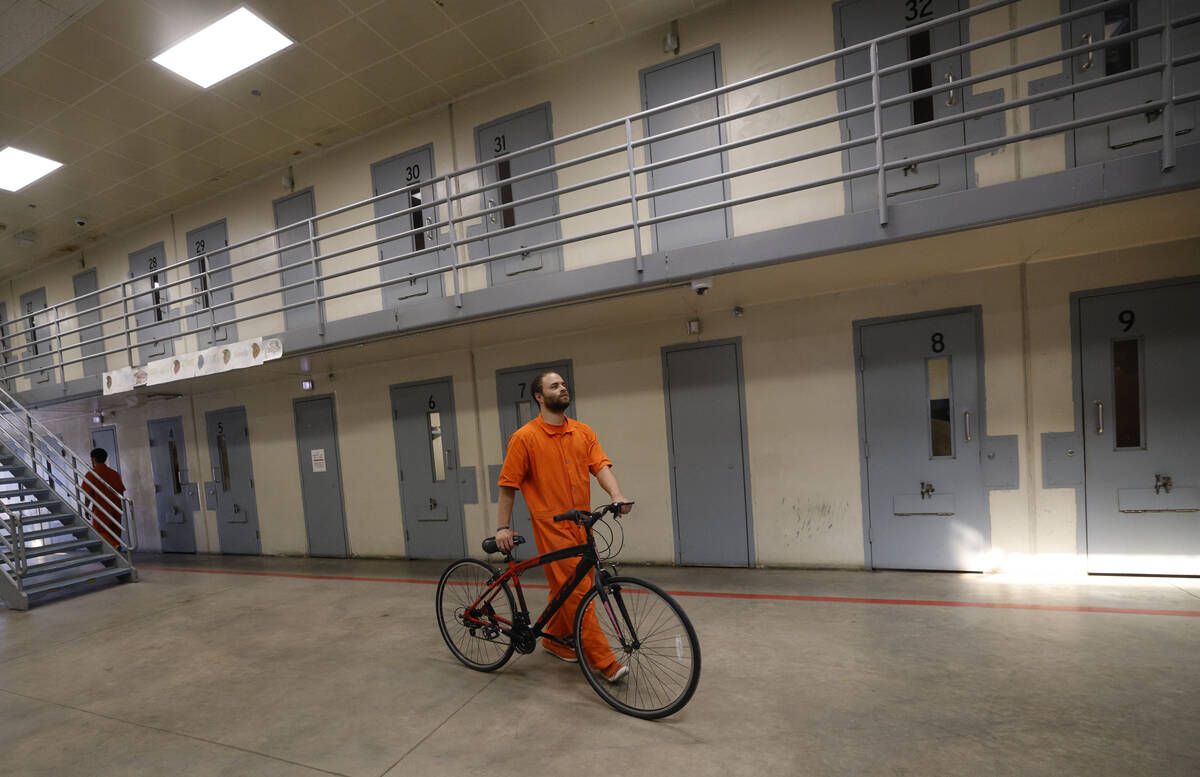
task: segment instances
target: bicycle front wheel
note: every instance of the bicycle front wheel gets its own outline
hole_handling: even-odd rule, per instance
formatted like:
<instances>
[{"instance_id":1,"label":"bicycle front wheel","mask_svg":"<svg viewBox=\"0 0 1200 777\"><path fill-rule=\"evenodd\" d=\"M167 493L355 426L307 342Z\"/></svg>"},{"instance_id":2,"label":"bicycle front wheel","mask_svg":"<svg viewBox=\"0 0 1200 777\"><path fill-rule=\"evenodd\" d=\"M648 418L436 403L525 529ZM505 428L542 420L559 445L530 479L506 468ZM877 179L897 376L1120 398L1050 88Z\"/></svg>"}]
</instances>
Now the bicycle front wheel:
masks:
<instances>
[{"instance_id":1,"label":"bicycle front wheel","mask_svg":"<svg viewBox=\"0 0 1200 777\"><path fill-rule=\"evenodd\" d=\"M672 597L652 583L631 577L612 577L604 585L605 598L594 587L583 599L576 614L575 635L580 635L589 611L593 611L608 645L620 666L592 666L579 645L580 665L589 684L609 704L621 712L644 719L655 719L673 714L687 704L697 688L701 667L700 647L694 628L682 609ZM610 679L621 667L628 671L614 682Z\"/></svg>"},{"instance_id":2,"label":"bicycle front wheel","mask_svg":"<svg viewBox=\"0 0 1200 777\"><path fill-rule=\"evenodd\" d=\"M436 593L436 606L438 625L446 644L457 659L465 665L478 671L493 671L505 664L515 651L510 636L503 630L511 630L516 610L514 598L507 585L502 584L488 596L489 582L497 573L490 565L475 559L465 558L451 564L441 576Z\"/></svg>"}]
</instances>

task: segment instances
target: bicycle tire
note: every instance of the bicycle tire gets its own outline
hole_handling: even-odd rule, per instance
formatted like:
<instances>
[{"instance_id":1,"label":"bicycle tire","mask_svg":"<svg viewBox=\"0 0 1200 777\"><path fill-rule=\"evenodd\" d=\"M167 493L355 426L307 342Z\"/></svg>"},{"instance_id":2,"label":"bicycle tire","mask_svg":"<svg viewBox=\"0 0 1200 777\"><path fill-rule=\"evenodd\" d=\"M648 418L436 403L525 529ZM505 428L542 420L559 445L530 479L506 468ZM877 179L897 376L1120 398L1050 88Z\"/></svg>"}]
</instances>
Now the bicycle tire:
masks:
<instances>
[{"instance_id":1,"label":"bicycle tire","mask_svg":"<svg viewBox=\"0 0 1200 777\"><path fill-rule=\"evenodd\" d=\"M464 558L452 563L443 573L439 581L436 594L436 610L439 629L452 654L464 665L477 671L488 672L498 669L510 659L514 651L514 646L509 636L501 632L493 636L483 636L485 629L468 627L460 618L461 612L486 591L489 582L498 572L489 565L474 558ZM508 612L501 612L494 606L500 597L492 598L493 613L512 623L516 607L514 597L506 584L500 585ZM499 623L494 619L490 619L493 624Z\"/></svg>"},{"instance_id":2,"label":"bicycle tire","mask_svg":"<svg viewBox=\"0 0 1200 777\"><path fill-rule=\"evenodd\" d=\"M595 611L601 630L620 662L629 668L629 673L617 683L610 683L599 670L592 667L584 655L580 638L584 617L598 599L597 589L593 588L583 599L576 613L575 626L576 649L581 669L592 688L606 703L625 714L645 719L656 719L674 714L689 702L698 685L701 668L700 646L695 630L685 612L670 595L654 584L633 577L612 577L605 584L605 590L623 632L628 633L631 624L639 639L637 648L623 648L607 612L602 605Z\"/></svg>"}]
</instances>

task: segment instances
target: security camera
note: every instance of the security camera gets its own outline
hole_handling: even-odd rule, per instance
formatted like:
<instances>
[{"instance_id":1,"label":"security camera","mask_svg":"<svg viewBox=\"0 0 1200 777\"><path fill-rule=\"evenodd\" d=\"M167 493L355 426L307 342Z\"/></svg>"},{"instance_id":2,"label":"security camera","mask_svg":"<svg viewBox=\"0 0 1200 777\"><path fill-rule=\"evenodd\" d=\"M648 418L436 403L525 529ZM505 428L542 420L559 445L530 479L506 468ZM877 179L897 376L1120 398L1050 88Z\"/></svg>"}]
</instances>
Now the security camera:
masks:
<instances>
[{"instance_id":1,"label":"security camera","mask_svg":"<svg viewBox=\"0 0 1200 777\"><path fill-rule=\"evenodd\" d=\"M82 228L87 226L88 222L88 218L80 216L73 219L73 223L78 227Z\"/></svg>"},{"instance_id":2,"label":"security camera","mask_svg":"<svg viewBox=\"0 0 1200 777\"><path fill-rule=\"evenodd\" d=\"M691 283L691 288L696 295L701 296L707 293L712 288L713 282L711 278L693 280Z\"/></svg>"}]
</instances>

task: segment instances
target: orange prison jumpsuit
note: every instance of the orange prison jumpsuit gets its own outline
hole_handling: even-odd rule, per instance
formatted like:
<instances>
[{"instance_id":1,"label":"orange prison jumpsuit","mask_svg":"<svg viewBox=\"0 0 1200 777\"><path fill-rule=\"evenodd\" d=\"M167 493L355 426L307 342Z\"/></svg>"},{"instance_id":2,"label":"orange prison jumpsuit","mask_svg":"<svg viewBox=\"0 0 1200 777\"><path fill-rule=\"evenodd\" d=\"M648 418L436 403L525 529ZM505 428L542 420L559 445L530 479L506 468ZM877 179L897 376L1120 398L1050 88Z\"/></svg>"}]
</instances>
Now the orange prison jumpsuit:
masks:
<instances>
[{"instance_id":1,"label":"orange prison jumpsuit","mask_svg":"<svg viewBox=\"0 0 1200 777\"><path fill-rule=\"evenodd\" d=\"M117 509L110 505L108 500L119 505L119 495L124 494L125 487L118 472L102 463L96 463L93 469L86 474L81 485L83 492L89 496L93 503L92 511L93 515L92 526L102 538L112 546L117 548L118 542L111 530L121 525L121 516Z\"/></svg>"},{"instance_id":2,"label":"orange prison jumpsuit","mask_svg":"<svg viewBox=\"0 0 1200 777\"><path fill-rule=\"evenodd\" d=\"M604 453L593 430L585 424L569 418L560 426L549 425L538 415L511 436L498 484L520 490L530 511L534 536L539 553L543 554L586 542L586 530L572 522L554 523L552 518L571 509L590 510L590 477L612 463ZM590 666L608 675L619 663L599 627L593 610L583 618L581 641L584 655ZM577 608L593 582L594 571L586 576L546 625L545 632L570 641ZM580 559L569 558L543 565L551 590L551 598L570 580Z\"/></svg>"}]
</instances>

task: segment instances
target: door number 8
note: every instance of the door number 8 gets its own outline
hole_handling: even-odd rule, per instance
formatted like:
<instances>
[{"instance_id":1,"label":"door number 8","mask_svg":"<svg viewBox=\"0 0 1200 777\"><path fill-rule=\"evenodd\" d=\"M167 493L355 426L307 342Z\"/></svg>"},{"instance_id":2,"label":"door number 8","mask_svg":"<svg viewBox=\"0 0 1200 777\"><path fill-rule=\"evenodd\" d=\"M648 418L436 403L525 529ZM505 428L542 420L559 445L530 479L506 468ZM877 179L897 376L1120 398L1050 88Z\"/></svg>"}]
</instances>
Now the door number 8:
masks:
<instances>
[{"instance_id":1,"label":"door number 8","mask_svg":"<svg viewBox=\"0 0 1200 777\"><path fill-rule=\"evenodd\" d=\"M943 352L945 348L944 337L943 333L939 332L935 332L931 337L931 350L935 353L939 353Z\"/></svg>"}]
</instances>

